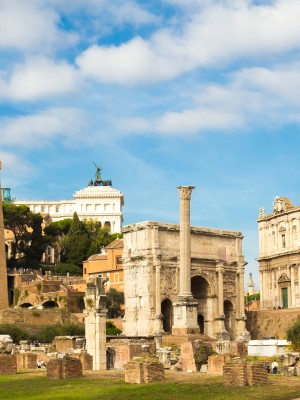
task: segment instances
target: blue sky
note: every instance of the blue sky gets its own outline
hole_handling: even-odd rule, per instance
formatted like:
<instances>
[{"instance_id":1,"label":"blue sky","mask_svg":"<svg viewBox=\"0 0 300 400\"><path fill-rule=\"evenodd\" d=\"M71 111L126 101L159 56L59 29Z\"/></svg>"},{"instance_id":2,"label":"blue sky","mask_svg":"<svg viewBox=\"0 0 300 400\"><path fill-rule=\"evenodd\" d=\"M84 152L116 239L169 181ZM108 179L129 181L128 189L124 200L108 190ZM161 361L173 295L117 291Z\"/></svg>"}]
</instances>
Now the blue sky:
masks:
<instances>
[{"instance_id":1,"label":"blue sky","mask_svg":"<svg viewBox=\"0 0 300 400\"><path fill-rule=\"evenodd\" d=\"M179 222L179 197L176 187L180 185L195 185L191 203L191 221L192 225L238 230L244 233L244 254L247 261L246 281L251 270L258 288L257 258L258 254L257 225L256 220L261 206L269 213L275 196L289 197L294 204L300 204L299 148L300 100L300 0L255 1L251 0L155 0L147 1L125 0L0 0L0 158L3 162L2 185L11 187L13 196L19 199L70 199L75 191L85 187L95 172L93 161L102 165L102 177L113 181L113 186L121 190L125 196L124 224L147 220Z\"/></svg>"}]
</instances>

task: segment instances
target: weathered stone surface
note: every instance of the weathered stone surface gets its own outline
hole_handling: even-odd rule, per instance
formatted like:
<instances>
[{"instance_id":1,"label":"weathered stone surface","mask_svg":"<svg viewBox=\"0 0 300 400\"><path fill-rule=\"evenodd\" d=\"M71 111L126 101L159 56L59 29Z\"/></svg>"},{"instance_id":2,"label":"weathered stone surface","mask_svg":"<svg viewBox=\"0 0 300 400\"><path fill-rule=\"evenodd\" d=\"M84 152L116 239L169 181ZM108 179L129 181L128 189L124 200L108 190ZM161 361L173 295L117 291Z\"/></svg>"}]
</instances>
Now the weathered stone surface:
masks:
<instances>
[{"instance_id":1,"label":"weathered stone surface","mask_svg":"<svg viewBox=\"0 0 300 400\"><path fill-rule=\"evenodd\" d=\"M134 360L127 363L125 367L125 383L145 383L164 380L165 376L165 372L163 364L157 361L144 361Z\"/></svg>"},{"instance_id":2,"label":"weathered stone surface","mask_svg":"<svg viewBox=\"0 0 300 400\"><path fill-rule=\"evenodd\" d=\"M33 369L37 367L37 354L29 353L20 353L16 355L17 357L17 368L20 369Z\"/></svg>"},{"instance_id":3,"label":"weathered stone surface","mask_svg":"<svg viewBox=\"0 0 300 400\"><path fill-rule=\"evenodd\" d=\"M208 373L220 375L223 375L223 368L225 364L225 363L230 362L231 358L229 355L220 354L216 354L208 357Z\"/></svg>"},{"instance_id":4,"label":"weathered stone surface","mask_svg":"<svg viewBox=\"0 0 300 400\"><path fill-rule=\"evenodd\" d=\"M93 357L89 354L85 352L80 352L82 353L74 353L70 356L73 358L78 359L81 361L83 369L83 371L88 370L93 370Z\"/></svg>"},{"instance_id":5,"label":"weathered stone surface","mask_svg":"<svg viewBox=\"0 0 300 400\"><path fill-rule=\"evenodd\" d=\"M140 356L144 353L144 347L146 343L148 347L148 354L155 354L155 343L147 342L143 339L140 340L136 339L117 339L119 340L114 340L109 343L108 347L114 351L114 369L123 369L126 363L127 363L135 357Z\"/></svg>"},{"instance_id":6,"label":"weathered stone surface","mask_svg":"<svg viewBox=\"0 0 300 400\"><path fill-rule=\"evenodd\" d=\"M247 340L251 339L245 329L244 300L244 258L241 251L242 247L242 234L238 232L198 227L191 227L191 254L189 266L190 270L185 275L187 290L191 287L192 298L180 296L179 288L180 276L180 253L179 249L180 225L147 221L123 227L124 241L123 263L124 269L125 314L123 324L124 334L128 336L151 336L163 332L168 333L172 332L178 335L194 333L201 333L213 338L220 336L233 340ZM197 312L193 313L195 300L197 304Z\"/></svg>"},{"instance_id":7,"label":"weathered stone surface","mask_svg":"<svg viewBox=\"0 0 300 400\"><path fill-rule=\"evenodd\" d=\"M223 368L224 374L224 386L248 386L267 384L268 380L268 375L264 367L263 363L257 362L248 363L243 361L239 361L237 362L231 362L225 363Z\"/></svg>"},{"instance_id":8,"label":"weathered stone surface","mask_svg":"<svg viewBox=\"0 0 300 400\"><path fill-rule=\"evenodd\" d=\"M0 375L7 375L16 374L17 372L17 359L16 355L8 354L0 354Z\"/></svg>"},{"instance_id":9,"label":"weathered stone surface","mask_svg":"<svg viewBox=\"0 0 300 400\"><path fill-rule=\"evenodd\" d=\"M78 359L71 358L67 359L59 359L51 360L47 365L47 377L53 379L58 379L77 378L83 376L83 370L81 361Z\"/></svg>"}]
</instances>

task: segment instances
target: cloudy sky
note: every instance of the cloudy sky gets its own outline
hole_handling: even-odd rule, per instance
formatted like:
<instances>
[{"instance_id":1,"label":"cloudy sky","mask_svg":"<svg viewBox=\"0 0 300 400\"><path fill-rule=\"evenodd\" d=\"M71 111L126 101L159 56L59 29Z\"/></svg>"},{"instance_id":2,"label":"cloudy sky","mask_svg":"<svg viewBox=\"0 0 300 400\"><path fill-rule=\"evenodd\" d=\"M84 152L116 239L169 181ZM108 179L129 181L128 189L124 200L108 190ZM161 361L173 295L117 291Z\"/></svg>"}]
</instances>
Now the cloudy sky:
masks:
<instances>
[{"instance_id":1,"label":"cloudy sky","mask_svg":"<svg viewBox=\"0 0 300 400\"><path fill-rule=\"evenodd\" d=\"M2 185L11 187L13 196L19 199L70 199L75 191L85 187L95 173L93 162L102 165L102 178L113 180L113 186L123 192L125 197L124 224L147 220L179 222L179 206L178 185L195 185L191 203L191 221L193 225L238 230L244 233L244 254L248 262L246 280L250 271L254 273L256 288L258 284L257 262L258 248L256 219L262 206L270 213L275 195L289 197L294 204L300 204L299 146L300 102L300 0L8 0L0 0L0 158L3 162Z\"/></svg>"}]
</instances>

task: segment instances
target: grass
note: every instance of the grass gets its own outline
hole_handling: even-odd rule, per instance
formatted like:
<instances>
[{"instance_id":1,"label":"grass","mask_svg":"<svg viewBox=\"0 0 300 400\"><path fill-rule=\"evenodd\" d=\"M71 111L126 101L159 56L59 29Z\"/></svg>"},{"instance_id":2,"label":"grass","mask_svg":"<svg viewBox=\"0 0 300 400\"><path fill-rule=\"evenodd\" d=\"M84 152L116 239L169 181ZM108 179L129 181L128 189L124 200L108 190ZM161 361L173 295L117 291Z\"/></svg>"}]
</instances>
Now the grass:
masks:
<instances>
[{"instance_id":1,"label":"grass","mask_svg":"<svg viewBox=\"0 0 300 400\"><path fill-rule=\"evenodd\" d=\"M77 399L92 400L96 399L107 400L117 399L122 400L139 400L143 399L160 400L209 400L213 399L222 400L232 399L237 400L243 399L252 400L290 400L300 397L300 377L270 376L270 381L268 385L251 387L223 387L223 378L196 373L177 373L167 372L165 381L156 383L138 385L125 383L123 374L119 372L108 371L103 373L87 372L82 379L54 380L47 379L44 370L36 372L21 372L15 375L7 376L0 376L0 400L21 399L39 400L43 399L60 400L72 400Z\"/></svg>"}]
</instances>

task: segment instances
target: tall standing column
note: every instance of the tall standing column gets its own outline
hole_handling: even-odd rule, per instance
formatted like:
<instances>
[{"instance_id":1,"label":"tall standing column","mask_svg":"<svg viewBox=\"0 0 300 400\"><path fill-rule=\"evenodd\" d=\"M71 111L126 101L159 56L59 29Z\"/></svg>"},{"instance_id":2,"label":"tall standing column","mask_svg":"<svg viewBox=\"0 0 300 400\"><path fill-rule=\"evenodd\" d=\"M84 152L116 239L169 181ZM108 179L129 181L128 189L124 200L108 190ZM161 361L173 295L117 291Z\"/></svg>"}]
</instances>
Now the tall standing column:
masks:
<instances>
[{"instance_id":1,"label":"tall standing column","mask_svg":"<svg viewBox=\"0 0 300 400\"><path fill-rule=\"evenodd\" d=\"M0 183L0 309L8 308L8 292L7 277L6 258L5 249L4 228L3 215L2 202L2 198L1 181ZM1 165L1 160L0 162L0 172L2 168Z\"/></svg>"},{"instance_id":2,"label":"tall standing column","mask_svg":"<svg viewBox=\"0 0 300 400\"><path fill-rule=\"evenodd\" d=\"M191 243L190 220L190 203L191 193L195 186L179 186L178 188L180 195L180 253L179 268L180 272L178 300L177 302L173 303L174 323L172 329L172 333L175 335L184 335L192 333L199 333L199 328L197 320L197 313L198 301L193 299L191 291Z\"/></svg>"},{"instance_id":3,"label":"tall standing column","mask_svg":"<svg viewBox=\"0 0 300 400\"><path fill-rule=\"evenodd\" d=\"M180 288L179 297L192 297L191 288L191 245L190 222L190 205L191 193L195 186L179 186L178 188L180 196Z\"/></svg>"},{"instance_id":4,"label":"tall standing column","mask_svg":"<svg viewBox=\"0 0 300 400\"><path fill-rule=\"evenodd\" d=\"M245 265L244 261L239 261L237 267L237 272L238 276L237 285L237 291L239 298L239 308L237 311L237 315L236 322L237 320L236 339L237 341L248 342L251 338L249 333L246 329L246 319L244 304L244 265Z\"/></svg>"}]
</instances>

